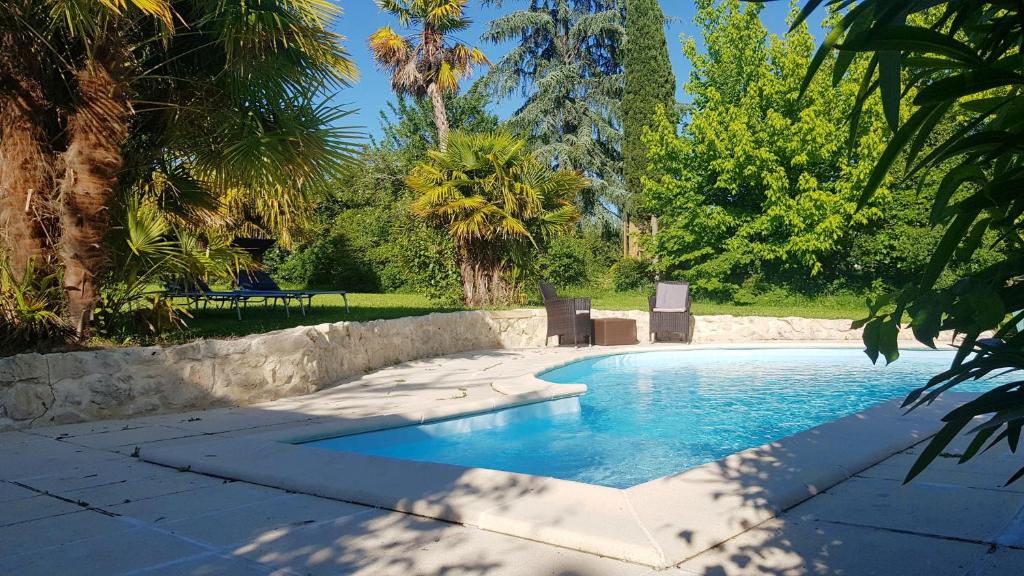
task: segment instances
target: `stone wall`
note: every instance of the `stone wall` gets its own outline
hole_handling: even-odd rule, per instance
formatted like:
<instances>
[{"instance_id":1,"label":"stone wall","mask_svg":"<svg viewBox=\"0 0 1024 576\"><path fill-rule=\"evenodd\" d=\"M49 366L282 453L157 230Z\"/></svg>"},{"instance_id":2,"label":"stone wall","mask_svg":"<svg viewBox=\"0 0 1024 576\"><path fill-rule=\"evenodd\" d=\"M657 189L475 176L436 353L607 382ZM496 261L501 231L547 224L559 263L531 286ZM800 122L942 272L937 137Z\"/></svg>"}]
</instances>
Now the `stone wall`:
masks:
<instances>
[{"instance_id":1,"label":"stone wall","mask_svg":"<svg viewBox=\"0 0 1024 576\"><path fill-rule=\"evenodd\" d=\"M229 405L242 405L313 392L366 372L410 360L478 349L538 347L544 345L545 319L543 310L528 309L507 311L469 311L366 322L344 322L289 329L230 340L206 340L170 347L124 348L42 355L29 353L0 359L0 430L134 416ZM696 317L693 343L714 343L793 340L860 340L860 331L850 330L848 320L715 316ZM594 317L624 317L636 319L639 341L648 342L646 311L594 311Z\"/></svg>"},{"instance_id":2,"label":"stone wall","mask_svg":"<svg viewBox=\"0 0 1024 576\"><path fill-rule=\"evenodd\" d=\"M770 317L738 317L729 315L695 316L692 338L693 344L706 344L740 342L790 341L861 341L861 330L850 330L851 320L812 319L793 317L780 318ZM507 311L494 311L489 313L503 348L524 348L544 346L546 317L543 310L522 309ZM635 320L637 327L637 335L640 343L650 343L648 311L612 311L594 310L593 318L627 318ZM910 331L904 331L900 336L913 341ZM551 346L556 343L552 337Z\"/></svg>"}]
</instances>

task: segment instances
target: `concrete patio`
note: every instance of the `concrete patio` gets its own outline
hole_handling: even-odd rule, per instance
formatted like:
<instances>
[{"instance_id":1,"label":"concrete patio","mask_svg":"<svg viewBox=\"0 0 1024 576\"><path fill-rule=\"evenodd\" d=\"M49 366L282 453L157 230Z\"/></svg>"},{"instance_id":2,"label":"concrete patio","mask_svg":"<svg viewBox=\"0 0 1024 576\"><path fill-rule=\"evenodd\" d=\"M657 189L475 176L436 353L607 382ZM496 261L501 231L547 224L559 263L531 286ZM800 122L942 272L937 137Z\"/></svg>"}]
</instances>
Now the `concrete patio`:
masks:
<instances>
[{"instance_id":1,"label":"concrete patio","mask_svg":"<svg viewBox=\"0 0 1024 576\"><path fill-rule=\"evenodd\" d=\"M967 444L961 439L920 478L906 487L900 482L920 445L892 456L770 520L665 571L451 523L158 466L135 458L139 451L315 426L358 423L388 415L415 414L422 419L453 411L472 411L509 402L509 397L543 392L522 378L542 364L562 362L593 352L585 349L546 349L525 351L487 351L405 363L311 395L248 407L31 429L0 434L0 575L82 574L254 575L258 574L465 575L500 574L620 575L675 574L858 574L945 575L1021 574L1024 563L1024 482L1006 488L1000 486L1022 461L996 449L961 467L953 455Z\"/></svg>"}]
</instances>

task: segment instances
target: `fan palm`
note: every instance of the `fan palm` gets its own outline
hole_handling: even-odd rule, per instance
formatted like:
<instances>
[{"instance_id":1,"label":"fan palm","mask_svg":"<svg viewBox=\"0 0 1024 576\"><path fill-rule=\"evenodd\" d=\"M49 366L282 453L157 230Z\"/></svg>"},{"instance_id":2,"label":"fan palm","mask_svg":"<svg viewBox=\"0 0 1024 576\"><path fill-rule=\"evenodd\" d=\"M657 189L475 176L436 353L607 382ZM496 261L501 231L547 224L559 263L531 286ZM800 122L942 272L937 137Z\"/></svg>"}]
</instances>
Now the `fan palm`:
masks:
<instances>
[{"instance_id":1,"label":"fan palm","mask_svg":"<svg viewBox=\"0 0 1024 576\"><path fill-rule=\"evenodd\" d=\"M572 202L580 190L588 185L588 180L576 172L566 170L554 171L528 150L526 142L505 132L473 134L456 131L451 134L448 150L429 150L427 160L413 168L406 183L418 196L411 205L413 212L446 229L453 239L457 249L466 304L475 306L502 303L510 297L507 273L517 253L536 245L537 241L571 230L580 215Z\"/></svg>"},{"instance_id":2,"label":"fan palm","mask_svg":"<svg viewBox=\"0 0 1024 576\"><path fill-rule=\"evenodd\" d=\"M339 10L324 0L42 0L13 0L0 7L0 43L15 50L0 57L0 182L15 180L30 182L6 197L0 207L8 232L26 217L35 227L20 236L8 234L7 252L42 251L59 245L70 317L84 331L99 295L99 284L109 263L104 243L110 223L110 205L117 189L147 190L155 179L167 184L158 188L197 224L219 213L223 222L244 223L284 234L310 194L333 176L352 151L352 132L332 124L344 113L321 103L325 90L342 86L355 76L355 68L328 27ZM11 216L20 208L55 197L57 218L46 218L46 210L32 210L30 216ZM64 172L58 180L59 196L44 169L59 160ZM245 202L224 202L229 193Z\"/></svg>"},{"instance_id":3,"label":"fan palm","mask_svg":"<svg viewBox=\"0 0 1024 576\"><path fill-rule=\"evenodd\" d=\"M462 15L467 0L377 0L381 9L397 17L401 26L416 26L416 33L405 38L389 26L382 27L370 36L369 45L378 64L390 72L392 88L396 93L429 97L433 108L433 117L437 132L439 149L446 150L449 128L443 94L458 92L459 80L469 76L476 65L489 63L480 49L452 40L452 35L469 27L471 21Z\"/></svg>"}]
</instances>

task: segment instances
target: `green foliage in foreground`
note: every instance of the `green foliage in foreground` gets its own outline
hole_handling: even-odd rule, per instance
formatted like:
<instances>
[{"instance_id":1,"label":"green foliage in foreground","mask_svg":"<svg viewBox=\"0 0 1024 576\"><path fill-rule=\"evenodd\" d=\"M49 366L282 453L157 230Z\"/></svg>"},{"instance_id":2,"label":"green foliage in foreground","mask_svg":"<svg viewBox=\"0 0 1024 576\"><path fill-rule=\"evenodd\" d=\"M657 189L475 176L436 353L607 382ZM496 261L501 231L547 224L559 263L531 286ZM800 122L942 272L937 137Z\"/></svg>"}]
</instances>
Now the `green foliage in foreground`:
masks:
<instances>
[{"instance_id":1,"label":"green foliage in foreground","mask_svg":"<svg viewBox=\"0 0 1024 576\"><path fill-rule=\"evenodd\" d=\"M874 199L884 179L904 153L907 175L942 177L930 210L930 222L942 229L942 238L915 282L900 291L875 301L864 324L864 340L872 360L883 356L890 362L898 358L898 335L904 315L911 317L911 327L917 340L933 346L941 330L955 330L965 337L953 366L910 395L904 403L912 408L931 403L937 396L963 382L1002 373L1018 376L1024 365L1024 334L1016 327L1024 318L1024 197L1019 193L1024 179L1024 99L1020 93L1024 80L1024 64L1020 52L1024 34L1020 24L1024 11L1019 3L977 0L907 0L896 11L888 0L863 0L848 11L838 30L824 41L815 65L838 48L841 65L833 77L851 76L870 92L878 90L893 136L858 196L859 207ZM1015 453L1024 427L1024 380L995 387L944 416L945 426L927 446L908 474L907 481L915 477L964 430L974 438L959 460L963 462L1004 441ZM996 255L993 262L967 273L947 286L938 281L956 260L976 260L981 247L988 245ZM860 52L871 56L866 70L844 68ZM951 116L958 119L957 129L945 133L942 122ZM996 331L996 338L980 338L987 329ZM1007 482L1024 477L1023 466ZM810 0L805 13L823 2ZM812 65L808 79L817 71Z\"/></svg>"}]
</instances>

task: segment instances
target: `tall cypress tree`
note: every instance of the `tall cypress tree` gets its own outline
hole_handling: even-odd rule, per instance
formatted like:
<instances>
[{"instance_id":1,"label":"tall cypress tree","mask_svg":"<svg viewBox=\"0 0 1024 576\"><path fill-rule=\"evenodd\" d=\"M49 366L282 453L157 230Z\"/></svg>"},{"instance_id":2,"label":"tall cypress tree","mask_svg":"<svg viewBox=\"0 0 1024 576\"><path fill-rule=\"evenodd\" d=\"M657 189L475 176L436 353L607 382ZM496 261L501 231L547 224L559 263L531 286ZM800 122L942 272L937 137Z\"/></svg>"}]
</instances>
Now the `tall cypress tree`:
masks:
<instances>
[{"instance_id":1,"label":"tall cypress tree","mask_svg":"<svg viewBox=\"0 0 1024 576\"><path fill-rule=\"evenodd\" d=\"M659 105L673 117L675 112L675 79L669 58L664 30L665 19L658 0L626 0L626 36L624 62L625 83L621 109L623 136L622 150L624 159L624 175L627 194L632 197L640 192L641 178L647 168L646 152L641 139L644 127L652 125ZM625 245L627 254L631 252L627 237ZM624 227L623 234L628 234L628 227Z\"/></svg>"}]
</instances>

